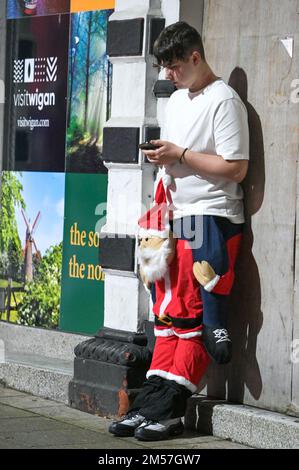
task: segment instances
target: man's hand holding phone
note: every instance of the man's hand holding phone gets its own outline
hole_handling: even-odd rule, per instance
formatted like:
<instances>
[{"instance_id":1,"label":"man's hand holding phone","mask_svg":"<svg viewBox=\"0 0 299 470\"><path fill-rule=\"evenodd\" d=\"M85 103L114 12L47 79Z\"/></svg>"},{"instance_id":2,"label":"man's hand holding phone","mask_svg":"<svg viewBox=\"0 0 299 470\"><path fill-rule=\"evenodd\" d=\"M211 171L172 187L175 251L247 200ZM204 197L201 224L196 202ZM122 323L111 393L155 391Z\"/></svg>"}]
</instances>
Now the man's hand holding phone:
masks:
<instances>
[{"instance_id":1,"label":"man's hand holding phone","mask_svg":"<svg viewBox=\"0 0 299 470\"><path fill-rule=\"evenodd\" d=\"M149 142L145 142L139 145L139 147L143 152L151 163L158 165L170 164L178 161L184 149L170 142L161 140L150 140Z\"/></svg>"},{"instance_id":2,"label":"man's hand holding phone","mask_svg":"<svg viewBox=\"0 0 299 470\"><path fill-rule=\"evenodd\" d=\"M148 142L144 142L140 144L139 143L139 148L142 150L156 150L157 148L158 147L152 144L153 143L146 141Z\"/></svg>"}]
</instances>

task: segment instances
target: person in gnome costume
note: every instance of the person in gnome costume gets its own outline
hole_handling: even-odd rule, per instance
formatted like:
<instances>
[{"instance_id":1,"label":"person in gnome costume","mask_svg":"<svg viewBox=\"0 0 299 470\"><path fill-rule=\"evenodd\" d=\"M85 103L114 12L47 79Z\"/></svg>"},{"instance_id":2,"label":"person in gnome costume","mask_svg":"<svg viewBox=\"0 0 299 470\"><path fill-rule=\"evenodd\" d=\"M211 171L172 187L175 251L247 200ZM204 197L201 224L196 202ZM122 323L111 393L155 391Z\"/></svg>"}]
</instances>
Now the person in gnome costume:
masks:
<instances>
[{"instance_id":1,"label":"person in gnome costume","mask_svg":"<svg viewBox=\"0 0 299 470\"><path fill-rule=\"evenodd\" d=\"M237 93L219 77L214 74L207 62L200 34L186 22L177 22L165 28L155 42L154 49L157 65L165 68L167 78L175 84L177 89L171 96L166 106L163 140L150 141L156 146L156 150L143 150L149 161L159 167L155 185L154 205L139 220L139 237L138 256L141 278L146 288L151 292L155 317L155 344L152 360L143 387L132 404L128 412L122 419L111 424L109 431L118 436L134 436L140 440L162 440L182 433L184 429L181 419L184 415L188 398L197 391L211 359L220 364L228 363L231 359L232 345L227 326L229 297L235 278L234 270L244 228L243 192L239 183L246 177L249 157L249 134L246 108Z\"/></svg>"}]
</instances>

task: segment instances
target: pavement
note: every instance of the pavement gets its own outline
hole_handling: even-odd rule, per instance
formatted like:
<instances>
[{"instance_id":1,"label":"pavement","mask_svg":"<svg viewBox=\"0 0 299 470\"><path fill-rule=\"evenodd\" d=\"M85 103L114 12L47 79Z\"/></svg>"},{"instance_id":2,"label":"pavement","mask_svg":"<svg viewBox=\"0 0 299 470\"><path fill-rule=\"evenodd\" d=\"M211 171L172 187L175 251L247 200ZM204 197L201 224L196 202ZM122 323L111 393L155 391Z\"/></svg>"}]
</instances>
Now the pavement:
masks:
<instances>
[{"instance_id":1,"label":"pavement","mask_svg":"<svg viewBox=\"0 0 299 470\"><path fill-rule=\"evenodd\" d=\"M147 442L139 441L134 438L117 438L107 432L111 419L96 416L73 409L63 404L0 386L0 449L110 449L137 449L141 450L148 449L248 449L249 447L227 440L186 430L183 435L165 441Z\"/></svg>"}]
</instances>

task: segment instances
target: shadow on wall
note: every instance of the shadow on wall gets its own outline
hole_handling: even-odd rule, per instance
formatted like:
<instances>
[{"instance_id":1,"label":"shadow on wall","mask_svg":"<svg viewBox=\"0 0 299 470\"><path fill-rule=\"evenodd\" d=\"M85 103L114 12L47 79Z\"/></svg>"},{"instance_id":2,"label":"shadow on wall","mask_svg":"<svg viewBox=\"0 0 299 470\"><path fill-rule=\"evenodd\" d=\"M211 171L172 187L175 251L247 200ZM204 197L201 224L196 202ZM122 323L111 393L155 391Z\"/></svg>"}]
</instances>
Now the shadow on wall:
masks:
<instances>
[{"instance_id":1,"label":"shadow on wall","mask_svg":"<svg viewBox=\"0 0 299 470\"><path fill-rule=\"evenodd\" d=\"M258 268L252 252L252 248L254 239L251 227L251 217L258 212L262 204L264 196L265 176L263 137L260 118L254 108L247 100L248 90L247 75L243 69L236 67L232 72L229 79L229 85L236 90L247 108L250 137L250 159L248 173L242 185L244 191L245 213L246 222L242 247L236 263L236 279L231 297L231 306L229 326L233 344L233 361L227 366L212 364L201 384L200 390L207 386L206 392L209 397L216 397L220 399L226 399L232 402L244 403L245 384L254 400L258 400L262 390L262 380L256 356L257 338L263 323L263 315L261 309L261 289Z\"/></svg>"}]
</instances>

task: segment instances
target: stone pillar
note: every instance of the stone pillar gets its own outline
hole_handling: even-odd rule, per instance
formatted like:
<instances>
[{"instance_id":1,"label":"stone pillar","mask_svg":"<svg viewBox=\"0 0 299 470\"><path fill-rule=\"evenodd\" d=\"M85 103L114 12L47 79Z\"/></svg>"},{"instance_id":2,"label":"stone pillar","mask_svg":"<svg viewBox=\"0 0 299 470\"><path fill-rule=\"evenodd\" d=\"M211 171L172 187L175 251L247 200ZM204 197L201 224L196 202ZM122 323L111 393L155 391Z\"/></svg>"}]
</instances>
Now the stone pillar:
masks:
<instances>
[{"instance_id":1,"label":"stone pillar","mask_svg":"<svg viewBox=\"0 0 299 470\"><path fill-rule=\"evenodd\" d=\"M149 318L149 297L138 277L136 257L137 239L137 220L150 206L152 201L156 168L145 160L144 156L138 148L138 144L144 141L160 137L160 128L157 116L157 96L166 97L172 92L173 88L160 83L157 70L152 67L153 60L152 49L154 41L165 26L165 20L162 15L160 0L116 0L115 12L109 18L107 50L113 69L111 117L104 128L103 145L103 159L108 171L108 194L106 223L101 232L100 263L105 273L105 301L104 326L95 337L78 345L75 350L75 364L74 377L70 384L69 395L71 406L93 413L108 416L124 414L145 380L145 375L151 361L151 353L145 332L146 322Z\"/></svg>"}]
</instances>

